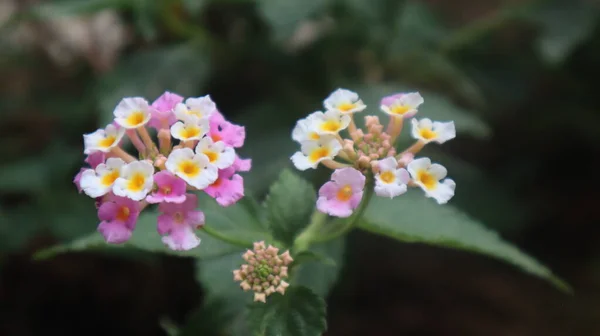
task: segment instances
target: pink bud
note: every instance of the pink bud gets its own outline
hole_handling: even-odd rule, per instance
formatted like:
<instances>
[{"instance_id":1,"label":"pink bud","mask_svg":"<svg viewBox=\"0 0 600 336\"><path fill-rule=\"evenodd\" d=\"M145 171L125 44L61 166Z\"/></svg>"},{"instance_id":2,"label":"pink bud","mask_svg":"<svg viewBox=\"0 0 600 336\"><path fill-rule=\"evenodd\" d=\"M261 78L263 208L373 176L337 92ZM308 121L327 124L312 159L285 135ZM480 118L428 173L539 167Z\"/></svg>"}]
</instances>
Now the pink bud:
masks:
<instances>
[{"instance_id":1,"label":"pink bud","mask_svg":"<svg viewBox=\"0 0 600 336\"><path fill-rule=\"evenodd\" d=\"M266 297L265 293L255 293L254 297L254 301L257 302L261 302L266 303Z\"/></svg>"},{"instance_id":2,"label":"pink bud","mask_svg":"<svg viewBox=\"0 0 600 336\"><path fill-rule=\"evenodd\" d=\"M414 158L414 154L413 154L409 152L402 154L399 159L398 163L403 166L407 166Z\"/></svg>"},{"instance_id":3,"label":"pink bud","mask_svg":"<svg viewBox=\"0 0 600 336\"><path fill-rule=\"evenodd\" d=\"M268 245L270 246L266 249L266 253L272 255L272 256L276 256L278 254L279 250L279 249L271 245Z\"/></svg>"},{"instance_id":4,"label":"pink bud","mask_svg":"<svg viewBox=\"0 0 600 336\"><path fill-rule=\"evenodd\" d=\"M289 288L289 284L287 282L283 281L281 281L281 282L277 288L276 291L283 295L285 294L285 291L288 286Z\"/></svg>"},{"instance_id":5,"label":"pink bud","mask_svg":"<svg viewBox=\"0 0 600 336\"><path fill-rule=\"evenodd\" d=\"M250 284L246 281L242 281L240 284L240 287L245 291L247 291L251 289L251 288Z\"/></svg>"},{"instance_id":6,"label":"pink bud","mask_svg":"<svg viewBox=\"0 0 600 336\"><path fill-rule=\"evenodd\" d=\"M279 275L281 277L288 277L288 267L283 266L285 267L281 267Z\"/></svg>"},{"instance_id":7,"label":"pink bud","mask_svg":"<svg viewBox=\"0 0 600 336\"><path fill-rule=\"evenodd\" d=\"M291 256L290 255L289 250L287 251L281 255L282 260L285 265L289 265L293 260Z\"/></svg>"},{"instance_id":8,"label":"pink bud","mask_svg":"<svg viewBox=\"0 0 600 336\"><path fill-rule=\"evenodd\" d=\"M241 281L243 280L242 275L240 270L235 270L233 271L234 277L234 281Z\"/></svg>"}]
</instances>

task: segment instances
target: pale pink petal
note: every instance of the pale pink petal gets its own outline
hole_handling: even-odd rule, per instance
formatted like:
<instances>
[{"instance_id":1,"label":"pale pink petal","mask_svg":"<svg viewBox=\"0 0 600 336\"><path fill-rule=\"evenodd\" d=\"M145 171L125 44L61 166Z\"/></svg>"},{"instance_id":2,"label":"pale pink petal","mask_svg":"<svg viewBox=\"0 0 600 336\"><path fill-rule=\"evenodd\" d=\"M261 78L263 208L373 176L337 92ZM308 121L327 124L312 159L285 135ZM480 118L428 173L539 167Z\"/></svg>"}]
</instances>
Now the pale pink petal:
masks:
<instances>
[{"instance_id":1,"label":"pale pink petal","mask_svg":"<svg viewBox=\"0 0 600 336\"><path fill-rule=\"evenodd\" d=\"M395 94L387 96L383 98L382 99L380 105L389 106L391 105L404 94L400 93L397 93L399 94Z\"/></svg>"},{"instance_id":2,"label":"pale pink petal","mask_svg":"<svg viewBox=\"0 0 600 336\"><path fill-rule=\"evenodd\" d=\"M351 185L353 192L361 191L364 187L366 178L361 172L353 168L343 168L335 170L332 175L332 179L338 186L342 187L346 185Z\"/></svg>"},{"instance_id":3,"label":"pale pink petal","mask_svg":"<svg viewBox=\"0 0 600 336\"><path fill-rule=\"evenodd\" d=\"M331 199L335 198L339 190L339 187L335 182L331 181L327 181L319 190L319 196L324 197Z\"/></svg>"},{"instance_id":4,"label":"pale pink petal","mask_svg":"<svg viewBox=\"0 0 600 336\"><path fill-rule=\"evenodd\" d=\"M175 105L182 102L184 98L178 95L168 92L167 91L151 104L151 111L152 117L148 124L151 127L158 129L168 128L177 121L176 117L173 111Z\"/></svg>"},{"instance_id":5,"label":"pale pink petal","mask_svg":"<svg viewBox=\"0 0 600 336\"><path fill-rule=\"evenodd\" d=\"M349 217L352 213L352 209L349 202L342 202L336 199L329 199L325 197L319 197L317 201L317 209L322 212L337 217Z\"/></svg>"},{"instance_id":6,"label":"pale pink petal","mask_svg":"<svg viewBox=\"0 0 600 336\"><path fill-rule=\"evenodd\" d=\"M195 229L205 224L205 216L203 212L198 210L194 210L196 211L190 211L186 213L185 220L185 224Z\"/></svg>"},{"instance_id":7,"label":"pale pink petal","mask_svg":"<svg viewBox=\"0 0 600 336\"><path fill-rule=\"evenodd\" d=\"M95 169L100 163L104 163L106 158L106 157L105 153L98 151L87 156L85 160L85 162L89 164L92 169Z\"/></svg>"},{"instance_id":8,"label":"pale pink petal","mask_svg":"<svg viewBox=\"0 0 600 336\"><path fill-rule=\"evenodd\" d=\"M165 235L169 233L170 233L174 226L174 221L172 216L167 214L162 214L157 217L157 230L160 235Z\"/></svg>"},{"instance_id":9,"label":"pale pink petal","mask_svg":"<svg viewBox=\"0 0 600 336\"><path fill-rule=\"evenodd\" d=\"M74 185L75 184L78 191L78 193L82 193L82 189L80 185L80 181L82 176L82 173L88 169L82 168L81 168L79 172L76 175L73 180Z\"/></svg>"},{"instance_id":10,"label":"pale pink petal","mask_svg":"<svg viewBox=\"0 0 600 336\"><path fill-rule=\"evenodd\" d=\"M245 138L245 127L233 124L225 120L223 116L218 112L214 112L210 118L210 135L214 141L222 141L230 146L236 147L240 147L243 145Z\"/></svg>"},{"instance_id":11,"label":"pale pink petal","mask_svg":"<svg viewBox=\"0 0 600 336\"><path fill-rule=\"evenodd\" d=\"M103 235L107 243L116 244L124 243L131 238L132 234L132 229L126 226L124 222L118 221L102 221L98 227L98 231Z\"/></svg>"},{"instance_id":12,"label":"pale pink petal","mask_svg":"<svg viewBox=\"0 0 600 336\"><path fill-rule=\"evenodd\" d=\"M236 158L233 164L235 171L248 172L251 168L252 159L242 159L238 156L236 156Z\"/></svg>"},{"instance_id":13,"label":"pale pink petal","mask_svg":"<svg viewBox=\"0 0 600 336\"><path fill-rule=\"evenodd\" d=\"M208 194L208 195L216 199L217 203L224 207L229 206L235 203L244 196L243 178L239 175L236 174L232 176L228 173L222 174L220 170L218 180L210 186L203 190Z\"/></svg>"},{"instance_id":14,"label":"pale pink petal","mask_svg":"<svg viewBox=\"0 0 600 336\"><path fill-rule=\"evenodd\" d=\"M361 200L363 196L363 192L361 191L356 193L354 193L349 202L350 207L353 209L354 209L359 205Z\"/></svg>"},{"instance_id":15,"label":"pale pink petal","mask_svg":"<svg viewBox=\"0 0 600 336\"><path fill-rule=\"evenodd\" d=\"M116 203L112 202L103 202L98 209L98 218L102 221L111 221L116 217L119 207Z\"/></svg>"},{"instance_id":16,"label":"pale pink petal","mask_svg":"<svg viewBox=\"0 0 600 336\"><path fill-rule=\"evenodd\" d=\"M186 182L168 171L164 170L155 174L153 178L155 183L158 187L153 193L146 197L146 201L150 203L159 203L164 202L177 203L181 203L185 201L186 197L185 193L186 189ZM169 189L169 193L165 193L164 189Z\"/></svg>"},{"instance_id":17,"label":"pale pink petal","mask_svg":"<svg viewBox=\"0 0 600 336\"><path fill-rule=\"evenodd\" d=\"M200 244L200 239L196 236L191 227L187 226L177 226L169 235L162 238L163 243L167 245L171 249L177 251L181 251L188 250L192 249L196 247Z\"/></svg>"}]
</instances>

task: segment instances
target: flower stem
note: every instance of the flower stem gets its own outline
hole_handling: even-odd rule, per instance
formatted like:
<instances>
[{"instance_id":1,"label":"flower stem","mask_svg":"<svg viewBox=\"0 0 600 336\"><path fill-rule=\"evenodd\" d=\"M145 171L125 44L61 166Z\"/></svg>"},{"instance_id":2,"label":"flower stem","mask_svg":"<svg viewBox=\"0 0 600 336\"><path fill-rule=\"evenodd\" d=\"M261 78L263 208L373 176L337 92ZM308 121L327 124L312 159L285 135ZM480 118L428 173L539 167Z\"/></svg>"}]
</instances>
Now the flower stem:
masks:
<instances>
[{"instance_id":1,"label":"flower stem","mask_svg":"<svg viewBox=\"0 0 600 336\"><path fill-rule=\"evenodd\" d=\"M324 224L326 223L327 215L317 210L315 210L312 215L310 224L306 228L294 241L294 249L295 253L299 253L308 249L315 238L319 233Z\"/></svg>"},{"instance_id":2,"label":"flower stem","mask_svg":"<svg viewBox=\"0 0 600 336\"><path fill-rule=\"evenodd\" d=\"M211 227L206 225L199 228L207 234L215 238L230 244L233 245L246 248L251 248L253 244L252 242L243 241L235 239L215 230Z\"/></svg>"}]
</instances>

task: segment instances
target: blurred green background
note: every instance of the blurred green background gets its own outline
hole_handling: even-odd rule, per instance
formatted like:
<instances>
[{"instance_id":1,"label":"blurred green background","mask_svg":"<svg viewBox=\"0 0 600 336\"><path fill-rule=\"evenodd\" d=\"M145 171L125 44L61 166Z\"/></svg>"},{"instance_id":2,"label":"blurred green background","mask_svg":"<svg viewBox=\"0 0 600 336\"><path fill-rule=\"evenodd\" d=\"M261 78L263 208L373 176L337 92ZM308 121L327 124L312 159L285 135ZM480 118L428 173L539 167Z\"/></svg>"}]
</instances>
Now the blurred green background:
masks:
<instances>
[{"instance_id":1,"label":"blurred green background","mask_svg":"<svg viewBox=\"0 0 600 336\"><path fill-rule=\"evenodd\" d=\"M244 176L248 190L260 199L282 168L290 167L289 156L298 149L289 136L296 120L320 108L322 99L339 86L357 91L375 114L380 97L403 90L419 90L425 98L422 115L437 120L455 120L459 136L442 147L428 148L425 153L446 166L458 185L455 198L448 204L467 221L480 222L543 262L574 287L575 295L567 296L541 281L490 258L418 244L402 244L363 233L352 233L347 244L346 265L329 299L329 335L600 335L600 183L597 159L600 154L600 102L597 91L600 75L600 4L594 1L574 0L301 0L72 0L68 1L0 0L0 265L1 269L0 302L3 335L39 335L55 330L69 335L98 319L112 335L164 335L157 321L164 315L180 323L202 298L190 260L163 257L147 262L87 254L70 254L35 263L28 257L37 250L93 232L98 222L92 199L78 194L71 181L83 162L82 136L111 121L114 106L124 96L143 96L152 101L166 89L187 96L211 95L221 112L233 122L246 126L248 140L240 155L253 158L253 170ZM325 168L301 174L319 184L329 176ZM70 318L78 310L89 312L75 321ZM443 227L444 217L426 216Z\"/></svg>"}]
</instances>

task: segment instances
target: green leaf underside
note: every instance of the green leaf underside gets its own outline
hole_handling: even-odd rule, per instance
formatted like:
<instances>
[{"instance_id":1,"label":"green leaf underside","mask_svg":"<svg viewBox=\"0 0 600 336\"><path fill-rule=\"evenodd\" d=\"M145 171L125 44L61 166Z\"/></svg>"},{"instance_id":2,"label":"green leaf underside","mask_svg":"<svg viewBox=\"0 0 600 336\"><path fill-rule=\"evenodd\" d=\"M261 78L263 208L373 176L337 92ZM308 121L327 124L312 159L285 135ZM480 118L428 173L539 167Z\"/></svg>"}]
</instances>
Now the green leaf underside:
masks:
<instances>
[{"instance_id":1,"label":"green leaf underside","mask_svg":"<svg viewBox=\"0 0 600 336\"><path fill-rule=\"evenodd\" d=\"M422 243L458 249L487 255L515 265L524 271L549 281L557 287L565 291L571 291L569 285L554 275L549 269L508 242L504 241L497 233L486 228L480 223L470 218L450 205L439 205L432 199L426 198L420 190L413 190L393 200L378 197L373 199L366 212L364 219L359 223L359 227L364 230L396 239L403 242L414 243Z\"/></svg>"},{"instance_id":2,"label":"green leaf underside","mask_svg":"<svg viewBox=\"0 0 600 336\"><path fill-rule=\"evenodd\" d=\"M156 229L157 212L152 210L145 210L140 216L131 239L127 243L115 245L106 243L100 233L96 232L63 245L57 246L38 252L35 257L40 259L51 257L59 253L97 249L120 248L134 248L149 252L153 252L206 259L214 258L229 254L240 250L240 248L214 238L201 231L196 232L201 239L201 243L197 248L187 251L172 251L162 243L161 238ZM245 241L268 240L269 235L248 209L248 203L241 201L237 204L226 208L220 206L208 196L200 194L199 209L203 211L206 217L206 225L224 235Z\"/></svg>"},{"instance_id":3,"label":"green leaf underside","mask_svg":"<svg viewBox=\"0 0 600 336\"><path fill-rule=\"evenodd\" d=\"M289 287L284 296L277 293L269 296L266 303L258 302L251 305L248 317L248 322L253 335L262 336L319 336L327 329L326 314L326 305L324 300L309 289L304 287Z\"/></svg>"},{"instance_id":4,"label":"green leaf underside","mask_svg":"<svg viewBox=\"0 0 600 336\"><path fill-rule=\"evenodd\" d=\"M314 209L314 205L316 201L316 192L311 184L286 168L280 175L278 180L271 187L265 203L268 221L274 237L291 247L294 238L309 222Z\"/></svg>"},{"instance_id":5,"label":"green leaf underside","mask_svg":"<svg viewBox=\"0 0 600 336\"><path fill-rule=\"evenodd\" d=\"M325 298L333 286L336 282L342 267L345 247L345 238L341 237L325 243L317 244L313 245L308 252L312 254L325 257L324 261L318 260L310 261L306 261L294 268L292 275L293 277L291 284L295 286L304 286L309 288L317 294Z\"/></svg>"}]
</instances>

